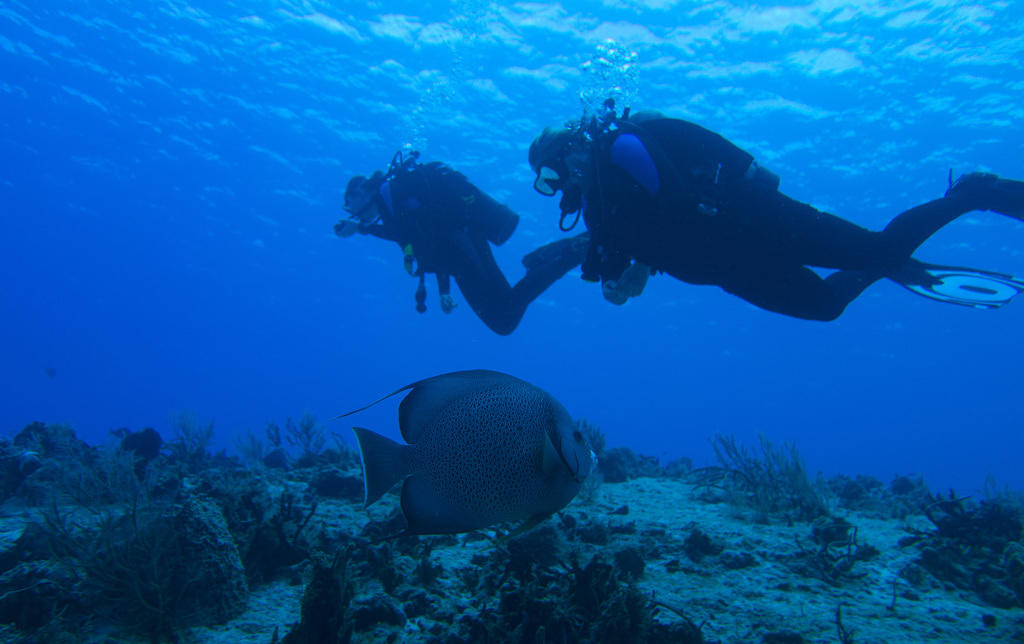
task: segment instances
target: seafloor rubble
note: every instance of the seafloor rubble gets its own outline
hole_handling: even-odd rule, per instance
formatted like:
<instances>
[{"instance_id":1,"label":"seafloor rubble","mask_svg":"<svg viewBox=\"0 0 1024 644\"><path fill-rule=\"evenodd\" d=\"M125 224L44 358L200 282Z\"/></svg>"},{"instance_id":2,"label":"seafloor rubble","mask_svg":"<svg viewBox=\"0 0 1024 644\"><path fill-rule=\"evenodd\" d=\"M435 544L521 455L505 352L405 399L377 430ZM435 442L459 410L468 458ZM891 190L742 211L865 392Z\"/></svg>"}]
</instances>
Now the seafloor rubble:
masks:
<instances>
[{"instance_id":1,"label":"seafloor rubble","mask_svg":"<svg viewBox=\"0 0 1024 644\"><path fill-rule=\"evenodd\" d=\"M212 429L183 418L170 442L152 430L117 430L105 446L86 446L67 426L33 423L0 444L0 640L12 642L437 642L997 642L1024 641L1024 541L1020 497L1002 490L974 499L930 492L918 478L896 477L889 484L867 477L811 478L793 447L764 442L750 452L728 437L714 437L718 465L694 470L685 459L665 465L622 448L605 449L598 429L580 423L600 457L599 472L567 509L521 537L504 539L501 530L429 537L404 537L395 493L364 511L358 459L339 438L328 448L326 432L308 416L239 443L240 458L208 453Z\"/></svg>"}]
</instances>

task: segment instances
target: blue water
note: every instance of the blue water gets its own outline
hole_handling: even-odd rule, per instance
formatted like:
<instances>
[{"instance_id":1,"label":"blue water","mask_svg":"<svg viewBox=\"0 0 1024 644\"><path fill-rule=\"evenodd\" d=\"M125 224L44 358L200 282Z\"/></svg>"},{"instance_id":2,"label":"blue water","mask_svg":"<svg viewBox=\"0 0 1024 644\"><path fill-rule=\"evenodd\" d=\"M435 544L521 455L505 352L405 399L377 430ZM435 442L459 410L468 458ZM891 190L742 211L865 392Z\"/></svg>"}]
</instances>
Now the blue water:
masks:
<instances>
[{"instance_id":1,"label":"blue water","mask_svg":"<svg viewBox=\"0 0 1024 644\"><path fill-rule=\"evenodd\" d=\"M687 455L700 465L712 462L710 436L731 433L753 446L759 432L776 441L794 440L812 471L872 474L888 481L896 473L922 473L931 487L976 493L990 474L1001 484L1024 487L1021 387L1024 301L997 311L978 311L924 300L890 283L876 284L835 323L809 323L762 311L720 291L657 277L641 297L617 309L574 272L543 295L511 337L496 337L463 305L445 317L432 290L427 315L413 312L413 290L395 245L367 237L339 239L332 233L347 178L383 167L401 145L418 146L426 160L444 160L523 215L518 232L495 254L512 281L521 277L520 256L558 235L556 202L533 193L525 148L542 127L580 116L580 92L615 91L632 105L694 120L732 139L778 173L789 195L877 229L900 210L942 194L949 168L1024 178L1024 38L1024 4L1012 2L822 0L784 5L613 0L561 4L464 2L75 2L0 3L0 393L0 428L9 434L31 420L71 423L81 437L96 443L112 428L153 426L168 436L180 411L215 424L219 445L230 447L238 435L310 410L324 421L418 378L462 368L491 368L532 380L606 431L609 442L667 458ZM1024 274L1024 223L976 212L949 226L922 248L919 258ZM397 433L393 403L363 413L356 422L392 435ZM348 424L333 420L329 429L345 435Z\"/></svg>"}]
</instances>

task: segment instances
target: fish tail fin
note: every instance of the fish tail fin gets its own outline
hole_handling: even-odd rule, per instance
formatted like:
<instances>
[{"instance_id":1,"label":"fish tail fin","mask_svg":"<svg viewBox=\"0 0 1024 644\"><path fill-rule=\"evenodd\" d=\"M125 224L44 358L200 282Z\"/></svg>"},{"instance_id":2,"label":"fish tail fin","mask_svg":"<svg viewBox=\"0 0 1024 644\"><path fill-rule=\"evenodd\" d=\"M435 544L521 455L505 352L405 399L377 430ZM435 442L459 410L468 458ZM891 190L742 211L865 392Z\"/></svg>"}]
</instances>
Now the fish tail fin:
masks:
<instances>
[{"instance_id":1,"label":"fish tail fin","mask_svg":"<svg viewBox=\"0 0 1024 644\"><path fill-rule=\"evenodd\" d=\"M394 485L404 479L411 473L407 456L407 446L398 443L369 429L352 427L358 442L364 478L364 507L369 506L391 489Z\"/></svg>"}]
</instances>

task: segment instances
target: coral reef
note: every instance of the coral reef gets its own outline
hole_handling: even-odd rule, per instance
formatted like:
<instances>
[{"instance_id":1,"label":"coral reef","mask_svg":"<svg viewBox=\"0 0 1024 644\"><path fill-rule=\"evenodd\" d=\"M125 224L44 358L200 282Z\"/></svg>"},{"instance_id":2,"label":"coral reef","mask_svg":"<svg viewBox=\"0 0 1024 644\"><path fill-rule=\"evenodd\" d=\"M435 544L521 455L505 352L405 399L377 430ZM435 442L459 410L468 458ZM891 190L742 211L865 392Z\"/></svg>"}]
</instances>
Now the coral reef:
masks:
<instances>
[{"instance_id":1,"label":"coral reef","mask_svg":"<svg viewBox=\"0 0 1024 644\"><path fill-rule=\"evenodd\" d=\"M903 540L901 545L918 547L920 556L900 573L915 587L925 587L929 583L925 571L938 582L975 593L981 601L998 608L1024 607L1024 514L1016 499L1000 497L975 503L968 498L958 497L951 491L946 498L934 498L932 503L922 509L935 531L917 531Z\"/></svg>"},{"instance_id":2,"label":"coral reef","mask_svg":"<svg viewBox=\"0 0 1024 644\"><path fill-rule=\"evenodd\" d=\"M860 475L853 477L838 475L825 482L841 508L884 518L903 518L913 514L921 514L924 508L932 502L931 494L920 477L895 476L888 486L876 478Z\"/></svg>"},{"instance_id":3,"label":"coral reef","mask_svg":"<svg viewBox=\"0 0 1024 644\"><path fill-rule=\"evenodd\" d=\"M625 448L606 447L598 427L580 422L600 452L610 478L539 526L512 539L504 536L510 526L458 535L405 537L397 493L364 510L358 458L339 440L329 447L313 418L275 428L242 460L209 452L211 426L183 417L171 442L152 430L116 430L106 446L87 446L66 426L34 423L0 446L0 487L6 496L0 521L0 639L13 642L148 641L417 642L690 642L914 641L935 637L952 641L1010 641L1024 638L1024 547L1018 498L1001 493L978 503L952 495L936 498L917 477L895 477L889 486L868 477L836 477L826 482L810 480L794 446L776 447L764 439L757 455L745 451L731 439L718 438L719 466L694 470L686 458L664 467Z\"/></svg>"},{"instance_id":4,"label":"coral reef","mask_svg":"<svg viewBox=\"0 0 1024 644\"><path fill-rule=\"evenodd\" d=\"M823 482L811 482L795 445L787 444L779 447L763 436L760 437L760 454L751 453L731 436L716 435L711 442L720 466L704 468L699 473L699 483L709 489L716 488L734 505L751 509L764 521L771 515L782 515L791 520L808 521L829 513L823 491Z\"/></svg>"},{"instance_id":5,"label":"coral reef","mask_svg":"<svg viewBox=\"0 0 1024 644\"><path fill-rule=\"evenodd\" d=\"M598 468L605 482L618 483L642 476L654 477L662 475L663 471L655 458L636 454L633 450L625 447L615 447L605 451L603 456L598 460Z\"/></svg>"},{"instance_id":6,"label":"coral reef","mask_svg":"<svg viewBox=\"0 0 1024 644\"><path fill-rule=\"evenodd\" d=\"M346 614L353 596L352 586L347 577L348 551L341 551L332 558L325 553L317 551L311 558L313 570L302 599L301 621L290 630L280 642L284 644L341 644L350 641L353 628L364 625L368 621L374 624L374 619L356 610L351 618Z\"/></svg>"}]
</instances>

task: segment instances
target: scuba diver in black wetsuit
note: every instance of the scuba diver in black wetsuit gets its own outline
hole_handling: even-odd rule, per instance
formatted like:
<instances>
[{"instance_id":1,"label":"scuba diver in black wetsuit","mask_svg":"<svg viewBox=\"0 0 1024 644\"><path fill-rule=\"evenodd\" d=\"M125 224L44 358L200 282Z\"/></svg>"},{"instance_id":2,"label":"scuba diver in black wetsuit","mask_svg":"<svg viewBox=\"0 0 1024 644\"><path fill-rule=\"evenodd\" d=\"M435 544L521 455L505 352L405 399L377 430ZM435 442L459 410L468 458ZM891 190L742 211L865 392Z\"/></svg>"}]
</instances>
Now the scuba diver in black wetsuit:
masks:
<instances>
[{"instance_id":1,"label":"scuba diver in black wetsuit","mask_svg":"<svg viewBox=\"0 0 1024 644\"><path fill-rule=\"evenodd\" d=\"M982 308L1000 307L1024 288L1024 282L999 273L922 263L911 257L918 247L936 231L962 214L975 210L989 210L1024 220L1024 183L981 173L968 174L951 184L945 196L900 213L882 230L874 232L790 198L778 191L779 178L756 163L752 156L719 135L694 124L652 112L616 117L614 103L608 100L603 113L572 129L546 128L529 147L529 162L536 175L535 190L549 197L562 190L560 228L570 231L581 215L592 238L583 265L583 280L601 281L605 297L618 305L641 293L649 275L661 271L689 283L715 285L761 308L799 318L824 321L835 320L866 288L883 276L932 299ZM810 266L838 270L823 278Z\"/></svg>"},{"instance_id":2,"label":"scuba diver in black wetsuit","mask_svg":"<svg viewBox=\"0 0 1024 644\"><path fill-rule=\"evenodd\" d=\"M356 176L349 181L345 193L345 209L350 215L335 225L335 233L344 238L358 232L397 242L402 249L406 271L420 279L415 296L417 312L426 312L424 276L430 272L436 275L442 311L450 313L456 304L450 293L450 278L454 278L463 296L480 319L492 330L501 335L508 335L516 328L530 303L552 284L581 263L587 247L585 234L559 240L535 250L522 259L528 273L512 287L496 263L489 244L502 245L511 235L519 222L519 216L478 189L461 174L440 163L419 164L416 151L404 157L400 151L394 157L386 174L376 170L370 177Z\"/></svg>"}]
</instances>

